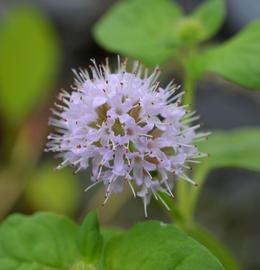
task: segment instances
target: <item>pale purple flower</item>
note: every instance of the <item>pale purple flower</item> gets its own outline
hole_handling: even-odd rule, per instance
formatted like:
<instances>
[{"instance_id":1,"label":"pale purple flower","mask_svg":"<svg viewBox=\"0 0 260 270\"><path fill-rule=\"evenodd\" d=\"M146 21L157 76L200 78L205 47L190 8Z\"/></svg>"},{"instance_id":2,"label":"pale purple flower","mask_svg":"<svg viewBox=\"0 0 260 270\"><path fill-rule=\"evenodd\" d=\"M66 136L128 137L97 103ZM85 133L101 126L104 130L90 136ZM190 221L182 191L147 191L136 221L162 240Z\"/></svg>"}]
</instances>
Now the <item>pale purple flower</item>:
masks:
<instances>
[{"instance_id":1,"label":"pale purple flower","mask_svg":"<svg viewBox=\"0 0 260 270\"><path fill-rule=\"evenodd\" d=\"M126 183L131 189L134 195L143 198L146 217L147 213L146 207L152 195L163 202L159 192L165 192L171 197L174 181L181 178L195 184L185 173L189 167L185 163L198 163L195 159L206 155L199 152L194 144L195 140L202 138L208 134L195 134L196 129L200 126L190 126L190 122L197 119L192 112L187 111L187 106L181 106L180 103L183 93L174 94L178 88L175 84L171 83L165 88L160 87L158 81L159 71L157 67L149 76L139 63L135 63L131 72L126 71L126 62L119 63L116 73L111 73L108 64L97 67L94 60L91 69L91 75L86 71L75 72L76 78L72 93L62 90L58 98L61 104L55 104L56 108L53 112L54 117L50 119L50 124L56 128L56 133L48 135L47 151L58 152L62 160L57 169L70 165L76 168L76 172L87 169L92 164L92 179L93 183L90 187L102 182L105 186L106 191L104 204L113 192L120 192Z\"/></svg>"}]
</instances>

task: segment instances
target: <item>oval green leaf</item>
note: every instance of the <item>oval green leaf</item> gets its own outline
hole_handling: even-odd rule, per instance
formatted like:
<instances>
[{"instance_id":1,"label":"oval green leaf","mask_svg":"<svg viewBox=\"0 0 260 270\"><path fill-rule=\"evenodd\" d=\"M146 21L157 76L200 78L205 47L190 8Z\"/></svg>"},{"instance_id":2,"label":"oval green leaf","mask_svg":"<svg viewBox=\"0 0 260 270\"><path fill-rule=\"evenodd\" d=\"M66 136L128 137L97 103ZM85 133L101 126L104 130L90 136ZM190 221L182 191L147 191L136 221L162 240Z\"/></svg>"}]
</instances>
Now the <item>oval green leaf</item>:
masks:
<instances>
[{"instance_id":1,"label":"oval green leaf","mask_svg":"<svg viewBox=\"0 0 260 270\"><path fill-rule=\"evenodd\" d=\"M191 270L189 269L198 270L206 269L217 270L224 270L224 269L217 259L204 247L200 244L172 225L169 225L154 221L137 224L124 234L120 235L109 242L106 248L104 258L105 265L104 269L109 270L159 270Z\"/></svg>"},{"instance_id":2,"label":"oval green leaf","mask_svg":"<svg viewBox=\"0 0 260 270\"><path fill-rule=\"evenodd\" d=\"M230 80L245 87L253 89L260 90L260 21L257 21L250 24L243 30L234 37L220 45L206 51L201 56L196 59L198 68L204 72L212 72L224 77L225 79Z\"/></svg>"},{"instance_id":3,"label":"oval green leaf","mask_svg":"<svg viewBox=\"0 0 260 270\"><path fill-rule=\"evenodd\" d=\"M178 5L171 1L167 0L125 0L118 3L104 15L94 28L94 35L98 43L108 50L115 52L124 54L143 61L148 65L157 65L162 63L174 54L179 44L175 36L175 28L179 19L182 17L182 13Z\"/></svg>"},{"instance_id":4,"label":"oval green leaf","mask_svg":"<svg viewBox=\"0 0 260 270\"><path fill-rule=\"evenodd\" d=\"M77 226L71 221L64 217L49 213L42 213L27 217L17 214L10 217L0 226L0 263L1 269L8 270L30 270L63 269L69 269L79 257L79 253L76 246L76 242Z\"/></svg>"},{"instance_id":5,"label":"oval green leaf","mask_svg":"<svg viewBox=\"0 0 260 270\"><path fill-rule=\"evenodd\" d=\"M79 182L72 174L68 167L58 171L54 170L54 164L46 163L37 169L32 175L27 184L24 195L27 203L29 204L34 211L49 211L58 213L62 214L73 215L78 208L80 200L79 194L80 190Z\"/></svg>"},{"instance_id":6,"label":"oval green leaf","mask_svg":"<svg viewBox=\"0 0 260 270\"><path fill-rule=\"evenodd\" d=\"M210 157L203 161L202 165L197 167L197 169L204 166L210 169L221 167L238 167L250 170L260 171L260 128L242 128L229 131L214 131L207 141L201 142L199 146L201 150L209 153Z\"/></svg>"}]
</instances>

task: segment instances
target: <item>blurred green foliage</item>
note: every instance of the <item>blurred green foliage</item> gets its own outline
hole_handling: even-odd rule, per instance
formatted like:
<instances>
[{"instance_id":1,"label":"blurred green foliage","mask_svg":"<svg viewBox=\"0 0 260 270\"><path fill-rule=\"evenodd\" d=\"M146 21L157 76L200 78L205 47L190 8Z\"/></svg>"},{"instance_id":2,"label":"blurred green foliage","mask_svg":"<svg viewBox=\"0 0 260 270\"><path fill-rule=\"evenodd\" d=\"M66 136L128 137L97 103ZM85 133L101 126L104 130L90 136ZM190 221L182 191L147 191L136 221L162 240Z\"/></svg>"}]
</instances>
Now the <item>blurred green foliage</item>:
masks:
<instances>
[{"instance_id":1,"label":"blurred green foliage","mask_svg":"<svg viewBox=\"0 0 260 270\"><path fill-rule=\"evenodd\" d=\"M195 63L198 67L200 73L208 72L212 72L224 77L225 78L243 86L253 89L260 90L260 21L256 21L247 26L238 34L234 37L218 46L209 49L204 52L195 59Z\"/></svg>"},{"instance_id":2,"label":"blurred green foliage","mask_svg":"<svg viewBox=\"0 0 260 270\"><path fill-rule=\"evenodd\" d=\"M57 72L59 61L59 45L58 40L50 23L39 11L29 8L17 8L9 13L1 26L0 39L0 97L1 109L8 120L14 125L16 125L31 113L33 108L42 104L43 99L48 97L48 92Z\"/></svg>"},{"instance_id":3,"label":"blurred green foliage","mask_svg":"<svg viewBox=\"0 0 260 270\"><path fill-rule=\"evenodd\" d=\"M224 21L226 13L225 6L225 0L208 0L203 2L200 6L195 9L189 17L190 17L199 21L203 29L203 33L202 37L199 41L207 40L215 35L222 25Z\"/></svg>"},{"instance_id":4,"label":"blurred green foliage","mask_svg":"<svg viewBox=\"0 0 260 270\"><path fill-rule=\"evenodd\" d=\"M8 213L25 190L24 196L29 204L30 210L48 210L70 215L74 214L79 204L79 184L74 178L69 170L58 172L53 171L54 165L48 164L38 165L39 158L42 153L42 146L47 126L47 117L34 114L39 108L44 106L52 91L59 71L61 59L61 46L52 23L44 14L37 9L27 6L19 6L7 12L1 21L0 36L0 109L3 121L1 125L3 128L1 136L1 150L0 185L3 195L1 199L1 209L0 214L1 218Z\"/></svg>"},{"instance_id":5,"label":"blurred green foliage","mask_svg":"<svg viewBox=\"0 0 260 270\"><path fill-rule=\"evenodd\" d=\"M70 215L76 212L78 208L80 200L80 190L79 181L77 181L69 168L64 169L59 171L54 171L54 164L48 164L50 163L41 165L34 173L33 171L31 178L28 183L25 192L25 198L28 203L30 207L34 208L33 210L47 211L51 211L63 214Z\"/></svg>"},{"instance_id":6,"label":"blurred green foliage","mask_svg":"<svg viewBox=\"0 0 260 270\"><path fill-rule=\"evenodd\" d=\"M235 167L260 172L260 145L259 141L260 135L260 128L242 128L226 132L222 131L216 131L211 135L209 140L199 143L199 147L202 151L210 153L210 157L194 168L193 176L199 187L189 190L189 194L186 199L186 203L188 215L193 215L196 208L196 204L204 183L209 172L215 169L223 167Z\"/></svg>"},{"instance_id":7,"label":"blurred green foliage","mask_svg":"<svg viewBox=\"0 0 260 270\"><path fill-rule=\"evenodd\" d=\"M206 141L199 143L200 150L210 153L210 157L197 168L201 169L204 167L209 171L215 168L224 167L235 167L242 168L250 170L260 171L260 146L259 142L260 136L260 128L242 128L233 130L224 132L225 131L214 131L214 133L210 135L210 138Z\"/></svg>"},{"instance_id":8,"label":"blurred green foliage","mask_svg":"<svg viewBox=\"0 0 260 270\"><path fill-rule=\"evenodd\" d=\"M178 6L174 5L167 0L158 1L156 0L134 0L132 1L121 1L105 14L103 18L99 21L94 29L94 35L99 44L111 51L119 52L144 61L147 65L157 65L167 60L176 52L176 48L179 46L179 42L176 38L176 29L178 21L182 18L182 11Z\"/></svg>"},{"instance_id":9,"label":"blurred green foliage","mask_svg":"<svg viewBox=\"0 0 260 270\"><path fill-rule=\"evenodd\" d=\"M96 25L94 29L94 35L97 41L108 50L122 53L141 60L148 65L157 65L167 61L173 58L178 59L178 53L183 49L213 36L222 24L225 16L224 0L209 0L197 8L192 14L185 16L180 6L169 0L132 0L120 2L108 11Z\"/></svg>"},{"instance_id":10,"label":"blurred green foliage","mask_svg":"<svg viewBox=\"0 0 260 270\"><path fill-rule=\"evenodd\" d=\"M210 38L215 35L224 22L225 14L225 1L221 0L209 0L205 1L189 15L184 15L180 7L172 1L168 0L157 1L139 0L129 0L120 2L107 12L101 20L96 25L94 29L94 35L97 41L108 50L125 54L132 57L142 60L146 64L152 66L173 60L182 66L186 74L194 80L198 80L207 72L215 73L229 80L233 81L246 87L259 90L260 86L260 23L257 21L245 27L243 31L222 44L213 47L209 46L204 47L199 44L203 41L207 41Z\"/></svg>"}]
</instances>

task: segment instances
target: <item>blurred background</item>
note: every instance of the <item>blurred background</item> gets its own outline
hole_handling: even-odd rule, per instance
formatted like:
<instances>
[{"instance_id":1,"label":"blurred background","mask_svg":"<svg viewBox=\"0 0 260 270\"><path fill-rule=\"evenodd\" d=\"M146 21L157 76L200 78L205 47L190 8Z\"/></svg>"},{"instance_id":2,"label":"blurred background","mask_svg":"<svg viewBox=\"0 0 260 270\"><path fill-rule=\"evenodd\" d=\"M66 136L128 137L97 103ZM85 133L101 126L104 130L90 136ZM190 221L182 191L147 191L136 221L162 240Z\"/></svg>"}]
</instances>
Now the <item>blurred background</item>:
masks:
<instances>
[{"instance_id":1,"label":"blurred background","mask_svg":"<svg viewBox=\"0 0 260 270\"><path fill-rule=\"evenodd\" d=\"M141 201L132 199L127 202L128 194L116 194L104 207L100 207L103 200L103 188L97 187L85 194L84 189L89 183L89 172L73 175L72 169L68 168L56 172L52 169L59 163L53 156L43 152L48 132L48 119L51 107L60 88L69 89L73 79L72 68L87 67L92 57L101 62L107 56L114 60L115 56L105 51L96 44L91 34L92 27L102 15L115 1L111 0L34 0L28 1L0 0L0 219L2 220L11 213L16 212L30 214L36 211L53 211L67 215L79 222L90 208L99 208L102 224L128 227L144 218ZM212 232L232 250L246 270L260 270L260 174L238 169L219 169L211 173L208 177L197 207L196 216L198 221ZM209 76L199 82L196 99L196 109L206 130L231 129L244 126L260 126L260 95L256 92L252 92L213 76ZM227 0L227 17L224 25L213 42L222 41L233 35L253 19L260 18L260 0ZM163 73L162 80L166 82L173 77L180 82L180 72L169 63L162 67ZM149 218L169 221L167 214L153 201L149 209ZM179 4L188 12L202 1L196 0L178 0Z\"/></svg>"}]
</instances>

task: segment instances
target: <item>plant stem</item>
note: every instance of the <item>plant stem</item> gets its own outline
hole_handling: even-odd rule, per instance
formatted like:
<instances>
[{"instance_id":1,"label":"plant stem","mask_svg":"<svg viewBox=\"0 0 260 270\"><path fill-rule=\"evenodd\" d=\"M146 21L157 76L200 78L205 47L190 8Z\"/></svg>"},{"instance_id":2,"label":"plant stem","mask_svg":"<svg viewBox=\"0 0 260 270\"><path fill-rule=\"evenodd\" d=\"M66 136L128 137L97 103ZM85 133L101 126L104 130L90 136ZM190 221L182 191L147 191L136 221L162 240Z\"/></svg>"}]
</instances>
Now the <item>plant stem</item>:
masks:
<instances>
[{"instance_id":1,"label":"plant stem","mask_svg":"<svg viewBox=\"0 0 260 270\"><path fill-rule=\"evenodd\" d=\"M183 101L184 104L188 104L191 111L193 109L195 100L194 101L195 93L194 94L195 86L195 82L193 78L192 78L190 73L187 69L189 68L186 68L184 78L183 86L185 93Z\"/></svg>"},{"instance_id":2,"label":"plant stem","mask_svg":"<svg viewBox=\"0 0 260 270\"><path fill-rule=\"evenodd\" d=\"M201 192L203 185L204 179L206 178L208 171L207 167L199 165L195 170L194 169L193 176L196 181L198 185L191 193L189 197L189 211L188 215L192 218L194 217L194 213L196 209L199 196Z\"/></svg>"},{"instance_id":3,"label":"plant stem","mask_svg":"<svg viewBox=\"0 0 260 270\"><path fill-rule=\"evenodd\" d=\"M177 191L177 196L179 208L181 212L187 223L192 223L192 221L193 215L191 215L190 206L191 208L190 201L190 192L191 188L195 188L196 187L191 187L189 183L181 179L178 183L176 193ZM189 67L188 61L183 61L184 71L183 89L185 93L184 96L183 104L188 104L191 111L192 109L193 111L195 92L194 94L195 88L195 81L192 75L191 69Z\"/></svg>"},{"instance_id":4,"label":"plant stem","mask_svg":"<svg viewBox=\"0 0 260 270\"><path fill-rule=\"evenodd\" d=\"M189 208L190 204L189 199L189 183L182 179L180 179L176 186L176 195L178 204L178 208L185 221L185 223L189 223L192 222L191 216L189 215L190 213Z\"/></svg>"}]
</instances>

